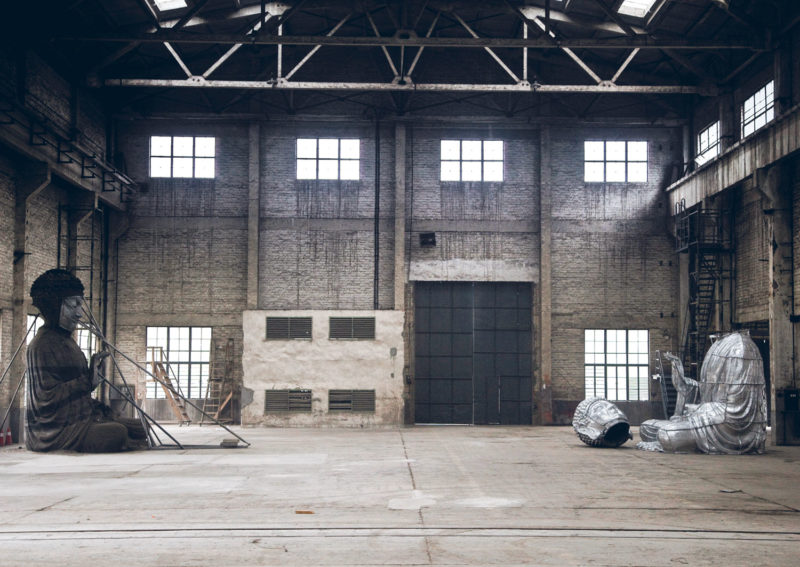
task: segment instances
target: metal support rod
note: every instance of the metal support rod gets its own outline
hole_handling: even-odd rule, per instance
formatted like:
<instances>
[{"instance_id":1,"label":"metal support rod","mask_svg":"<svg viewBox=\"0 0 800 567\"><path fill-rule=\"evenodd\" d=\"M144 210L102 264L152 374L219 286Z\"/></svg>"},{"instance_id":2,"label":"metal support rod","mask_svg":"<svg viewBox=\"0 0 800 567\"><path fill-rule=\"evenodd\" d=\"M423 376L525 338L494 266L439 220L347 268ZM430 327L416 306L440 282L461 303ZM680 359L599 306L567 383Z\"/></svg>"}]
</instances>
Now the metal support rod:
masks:
<instances>
[{"instance_id":1,"label":"metal support rod","mask_svg":"<svg viewBox=\"0 0 800 567\"><path fill-rule=\"evenodd\" d=\"M415 68L425 47L426 46L420 46L408 70L407 74L409 77L412 75ZM437 12L425 36L427 38L429 38L434 30L437 23L441 15L441 12Z\"/></svg>"},{"instance_id":2,"label":"metal support rod","mask_svg":"<svg viewBox=\"0 0 800 567\"><path fill-rule=\"evenodd\" d=\"M561 49L571 58L598 84L602 83L602 79L579 57L569 48L561 46ZM546 25L536 16L533 20L545 33L551 40L556 40L556 36L552 31L548 30Z\"/></svg>"},{"instance_id":3,"label":"metal support rod","mask_svg":"<svg viewBox=\"0 0 800 567\"><path fill-rule=\"evenodd\" d=\"M617 80L640 50L639 48L635 48L629 55L619 68L614 75L611 80L612 83L616 83Z\"/></svg>"},{"instance_id":4,"label":"metal support rod","mask_svg":"<svg viewBox=\"0 0 800 567\"><path fill-rule=\"evenodd\" d=\"M283 49L283 44L278 44L277 49L277 71L276 75L277 79L281 79L282 75ZM278 35L281 36L283 35L283 26L279 24L278 29Z\"/></svg>"},{"instance_id":5,"label":"metal support rod","mask_svg":"<svg viewBox=\"0 0 800 567\"><path fill-rule=\"evenodd\" d=\"M317 52L321 47L321 45L316 45L300 60L290 72L286 74L285 79L288 80ZM332 37L338 30L352 15L352 13L346 15L343 19L338 22L336 26L329 31L326 35L326 37Z\"/></svg>"},{"instance_id":6,"label":"metal support rod","mask_svg":"<svg viewBox=\"0 0 800 567\"><path fill-rule=\"evenodd\" d=\"M20 342L17 348L12 356L11 360L7 366L3 373L0 377L0 385L1 385L9 371L20 351L32 329L35 327L36 322L40 316L38 313L34 318L27 330L24 336Z\"/></svg>"},{"instance_id":7,"label":"metal support rod","mask_svg":"<svg viewBox=\"0 0 800 567\"><path fill-rule=\"evenodd\" d=\"M205 71L202 75L205 79L215 71L215 70L231 57L236 51L244 45L241 43L236 43L228 49L228 51L224 54ZM246 33L251 34L258 31L262 25L260 21L259 21Z\"/></svg>"},{"instance_id":8,"label":"metal support rod","mask_svg":"<svg viewBox=\"0 0 800 567\"><path fill-rule=\"evenodd\" d=\"M7 419L14 404L14 400L15 400L19 392L21 386L26 377L27 373L27 368L23 373L9 402L9 405L3 417L2 421L0 421L0 435L4 435L2 430L5 425Z\"/></svg>"},{"instance_id":9,"label":"metal support rod","mask_svg":"<svg viewBox=\"0 0 800 567\"><path fill-rule=\"evenodd\" d=\"M490 47L484 47L485 51L504 69L515 82L519 83L520 81L518 77L513 72L502 60ZM452 11L452 16L476 39L480 38L459 15Z\"/></svg>"},{"instance_id":10,"label":"metal support rod","mask_svg":"<svg viewBox=\"0 0 800 567\"><path fill-rule=\"evenodd\" d=\"M188 77L192 77L192 73L176 51L169 42L164 42L164 45L174 58L187 76Z\"/></svg>"},{"instance_id":11,"label":"metal support rod","mask_svg":"<svg viewBox=\"0 0 800 567\"><path fill-rule=\"evenodd\" d=\"M382 44L381 48L395 77L399 76L397 69L390 55L386 46ZM376 37L381 37L378 29L369 11L365 10L365 14L374 32Z\"/></svg>"},{"instance_id":12,"label":"metal support rod","mask_svg":"<svg viewBox=\"0 0 800 567\"><path fill-rule=\"evenodd\" d=\"M528 81L528 48L524 46L523 51L523 81ZM528 27L527 22L523 22L523 38L526 39L528 38Z\"/></svg>"}]
</instances>

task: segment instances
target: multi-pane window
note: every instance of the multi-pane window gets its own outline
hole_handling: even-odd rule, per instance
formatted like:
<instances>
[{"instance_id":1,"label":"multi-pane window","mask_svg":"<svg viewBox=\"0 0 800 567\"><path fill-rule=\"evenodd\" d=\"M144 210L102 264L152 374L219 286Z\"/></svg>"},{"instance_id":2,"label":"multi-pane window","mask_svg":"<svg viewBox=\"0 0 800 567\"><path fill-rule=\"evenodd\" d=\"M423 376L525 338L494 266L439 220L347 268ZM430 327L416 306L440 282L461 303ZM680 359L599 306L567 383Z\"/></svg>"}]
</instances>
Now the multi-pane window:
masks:
<instances>
[{"instance_id":1,"label":"multi-pane window","mask_svg":"<svg viewBox=\"0 0 800 567\"><path fill-rule=\"evenodd\" d=\"M441 181L466 181L503 182L504 142L498 140L441 140Z\"/></svg>"},{"instance_id":2,"label":"multi-pane window","mask_svg":"<svg viewBox=\"0 0 800 567\"><path fill-rule=\"evenodd\" d=\"M716 157L719 153L719 120L700 132L697 139L697 155L695 159L697 164L701 165Z\"/></svg>"},{"instance_id":3,"label":"multi-pane window","mask_svg":"<svg viewBox=\"0 0 800 567\"><path fill-rule=\"evenodd\" d=\"M765 125L774 118L774 82L770 81L763 87L757 91L750 97L743 102L741 109L741 136L745 137L751 134Z\"/></svg>"},{"instance_id":4,"label":"multi-pane window","mask_svg":"<svg viewBox=\"0 0 800 567\"><path fill-rule=\"evenodd\" d=\"M595 396L611 400L647 400L649 396L649 334L647 330L620 330L586 329L585 334L585 397Z\"/></svg>"},{"instance_id":5,"label":"multi-pane window","mask_svg":"<svg viewBox=\"0 0 800 567\"><path fill-rule=\"evenodd\" d=\"M648 150L647 141L585 141L585 173L584 182L647 182Z\"/></svg>"},{"instance_id":6,"label":"multi-pane window","mask_svg":"<svg viewBox=\"0 0 800 567\"><path fill-rule=\"evenodd\" d=\"M28 334L26 338L26 345L30 345L30 344L39 330L44 324L44 318L40 316L38 318L34 315L27 315L27 326Z\"/></svg>"},{"instance_id":7,"label":"multi-pane window","mask_svg":"<svg viewBox=\"0 0 800 567\"><path fill-rule=\"evenodd\" d=\"M153 358L157 362L164 360L164 368L169 375L174 385L186 397L195 399L204 398L206 394L206 386L209 374L209 363L211 347L211 327L147 327L146 343L148 356L147 369L153 373ZM147 398L165 398L162 387L150 378L147 384Z\"/></svg>"},{"instance_id":8,"label":"multi-pane window","mask_svg":"<svg viewBox=\"0 0 800 567\"><path fill-rule=\"evenodd\" d=\"M215 137L169 136L152 136L150 143L150 177L180 178L215 178Z\"/></svg>"},{"instance_id":9,"label":"multi-pane window","mask_svg":"<svg viewBox=\"0 0 800 567\"><path fill-rule=\"evenodd\" d=\"M320 138L298 138L297 143L297 179L344 180L359 180L360 152L360 139Z\"/></svg>"}]
</instances>

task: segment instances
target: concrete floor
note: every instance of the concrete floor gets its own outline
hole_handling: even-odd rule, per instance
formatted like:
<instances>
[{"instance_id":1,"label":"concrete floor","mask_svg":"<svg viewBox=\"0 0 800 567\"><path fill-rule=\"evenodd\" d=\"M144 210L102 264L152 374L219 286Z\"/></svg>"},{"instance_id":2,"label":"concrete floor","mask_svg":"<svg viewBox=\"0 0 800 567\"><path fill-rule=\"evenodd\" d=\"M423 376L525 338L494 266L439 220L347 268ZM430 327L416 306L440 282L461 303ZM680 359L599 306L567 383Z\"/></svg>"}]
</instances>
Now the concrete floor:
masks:
<instances>
[{"instance_id":1,"label":"concrete floor","mask_svg":"<svg viewBox=\"0 0 800 567\"><path fill-rule=\"evenodd\" d=\"M391 430L237 429L253 446L243 449L154 450L113 455L37 454L13 447L0 448L0 566L79 565L166 566L301 565L748 565L800 565L800 447L772 447L762 456L672 455L635 451L631 442L617 450L587 448L568 427L417 427ZM227 434L217 428L169 427L181 443L217 445Z\"/></svg>"}]
</instances>

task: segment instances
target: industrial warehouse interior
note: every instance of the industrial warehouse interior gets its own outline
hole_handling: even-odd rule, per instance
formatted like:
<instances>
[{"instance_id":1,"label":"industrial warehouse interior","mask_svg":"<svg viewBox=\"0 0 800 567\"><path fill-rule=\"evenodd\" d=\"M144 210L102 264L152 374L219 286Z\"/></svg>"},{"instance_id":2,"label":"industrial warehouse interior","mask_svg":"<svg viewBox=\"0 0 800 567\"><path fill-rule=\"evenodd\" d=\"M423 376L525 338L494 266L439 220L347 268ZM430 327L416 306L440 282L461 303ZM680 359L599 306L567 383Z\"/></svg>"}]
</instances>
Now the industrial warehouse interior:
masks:
<instances>
[{"instance_id":1,"label":"industrial warehouse interior","mask_svg":"<svg viewBox=\"0 0 800 567\"><path fill-rule=\"evenodd\" d=\"M800 4L792 0L486 0L480 1L26 0L0 9L0 565L680 565L796 565L800 531L800 357ZM34 440L42 374L57 376L64 366L40 357L39 345L55 327L78 352L93 404L144 428L141 448L101 453L65 445L48 450ZM57 323L47 318L38 281L50 272L81 283L58 299ZM82 295L75 328L63 326L65 298ZM749 411L749 429L728 436L726 427L743 419L739 407ZM741 350L722 352L732 337Z\"/></svg>"}]
</instances>

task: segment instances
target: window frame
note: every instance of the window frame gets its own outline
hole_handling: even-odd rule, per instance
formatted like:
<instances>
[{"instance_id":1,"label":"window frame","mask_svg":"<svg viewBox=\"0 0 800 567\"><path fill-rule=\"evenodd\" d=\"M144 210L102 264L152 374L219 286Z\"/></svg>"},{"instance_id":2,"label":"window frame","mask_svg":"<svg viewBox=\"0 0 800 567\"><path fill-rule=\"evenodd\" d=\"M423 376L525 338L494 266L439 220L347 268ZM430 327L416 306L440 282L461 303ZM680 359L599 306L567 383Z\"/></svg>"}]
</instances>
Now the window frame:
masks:
<instances>
[{"instance_id":1,"label":"window frame","mask_svg":"<svg viewBox=\"0 0 800 567\"><path fill-rule=\"evenodd\" d=\"M216 143L217 139L213 136L173 136L151 135L149 145L149 177L155 179L216 179ZM198 140L213 140L213 148L210 155L198 153ZM191 139L191 153L175 153L185 151L176 147L176 139L182 140ZM185 168L189 161L191 162L191 175L180 174L175 175L177 160ZM156 139L165 139L169 137L169 152L155 149ZM169 175L161 174L162 164L169 159ZM204 170L198 176L198 162L208 168L210 163L210 175ZM162 153L155 153L157 151Z\"/></svg>"},{"instance_id":2,"label":"window frame","mask_svg":"<svg viewBox=\"0 0 800 567\"><path fill-rule=\"evenodd\" d=\"M297 137L295 144L296 179L306 181L359 181L361 173L361 162L360 158L361 138L329 138L325 137L311 138L303 138ZM321 166L325 165L324 171L332 171L331 166L335 163L336 176L326 175L321 177ZM329 155L331 141L336 141L336 154L334 158ZM357 157L352 157L352 148L347 148L346 143L351 143L355 142ZM314 142L313 156L308 150L309 144L304 144L301 151L301 142ZM351 173L343 177L343 164ZM307 174L313 161L313 176ZM326 148L320 142L325 142ZM355 175L351 175L354 170Z\"/></svg>"},{"instance_id":3,"label":"window frame","mask_svg":"<svg viewBox=\"0 0 800 567\"><path fill-rule=\"evenodd\" d=\"M649 329L584 329L584 391L585 397L597 396L612 401L650 401L649 383L650 363ZM610 337L617 339L619 333L625 333L624 352L619 351L620 340L609 340L610 332L615 334ZM631 341L631 333L644 333L645 340ZM596 333L602 333L602 351L595 350L598 344ZM634 343L638 345L645 345L645 352L631 350ZM615 345L613 353L609 351L610 342ZM630 361L633 356L637 357L639 361ZM602 361L596 361L597 356L602 356ZM615 380L615 386L610 385L610 380ZM624 369L624 376L620 376L619 372ZM636 373L630 373L632 368L636 369ZM621 380L624 380L624 387L620 386ZM620 361L618 357L624 357L624 361ZM619 396L620 392L624 393L624 397ZM590 333L594 334L590 342ZM632 388L632 379L636 381ZM599 368L603 371L598 373Z\"/></svg>"},{"instance_id":4,"label":"window frame","mask_svg":"<svg viewBox=\"0 0 800 567\"><path fill-rule=\"evenodd\" d=\"M719 156L720 144L719 129L721 121L717 120L700 131L697 135L697 150L695 158L696 165L701 166ZM712 129L715 137L713 143L711 143L711 137Z\"/></svg>"},{"instance_id":5,"label":"window frame","mask_svg":"<svg viewBox=\"0 0 800 567\"><path fill-rule=\"evenodd\" d=\"M647 183L649 178L649 142L645 140L607 140L589 139L584 141L584 183ZM623 159L609 159L609 144L624 144ZM631 144L644 144L645 150L645 159L629 159L631 152ZM623 165L624 179L609 179L609 164ZM589 179L590 164L602 164L603 179ZM602 154L602 159L590 159L589 144L598 144L603 143ZM644 163L644 178L630 179L631 175L632 165L640 165Z\"/></svg>"},{"instance_id":6,"label":"window frame","mask_svg":"<svg viewBox=\"0 0 800 567\"><path fill-rule=\"evenodd\" d=\"M147 355L146 366L149 372L153 372L150 352L151 348L164 348L169 364L166 369L179 392L188 399L205 399L208 381L210 377L210 362L212 351L212 327L170 326L146 326L145 333L145 342ZM144 393L147 399L166 399L162 387L149 376ZM166 329L166 345L151 344L151 330ZM188 346L188 350L171 347L172 341L185 341ZM184 338L179 336L173 337L173 332L179 332L188 328L188 336ZM193 348L197 341L206 342L207 350ZM176 353L188 353L188 359L172 356ZM197 378L198 384L192 383ZM200 333L199 338L195 333ZM158 338L153 342L159 342ZM188 374L183 373L188 370Z\"/></svg>"},{"instance_id":7,"label":"window frame","mask_svg":"<svg viewBox=\"0 0 800 567\"><path fill-rule=\"evenodd\" d=\"M750 96L743 101L740 107L740 134L742 139L746 138L767 125L775 118L774 113L775 98L774 95L774 80L770 80ZM763 101L764 105L762 109L757 108L757 100L762 91L764 99ZM752 118L746 118L747 107L752 104ZM758 123L763 117L763 122Z\"/></svg>"},{"instance_id":8,"label":"window frame","mask_svg":"<svg viewBox=\"0 0 800 567\"><path fill-rule=\"evenodd\" d=\"M492 139L444 139L440 140L440 182L460 182L503 183L505 179L505 163L506 145L504 140ZM480 143L480 154L478 158L470 156L465 158L465 144L471 144ZM497 144L500 143L500 159L487 157L487 144ZM465 179L465 171L470 171L469 167L465 168L465 164L473 166L480 164L480 179L472 177ZM450 156L445 157L446 145L452 147L453 143L458 143L458 155L457 160ZM487 165L496 165L499 164L499 175L487 175ZM446 166L446 164L457 164L458 180L451 175L446 176L445 171L455 171L451 169L452 165Z\"/></svg>"}]
</instances>

